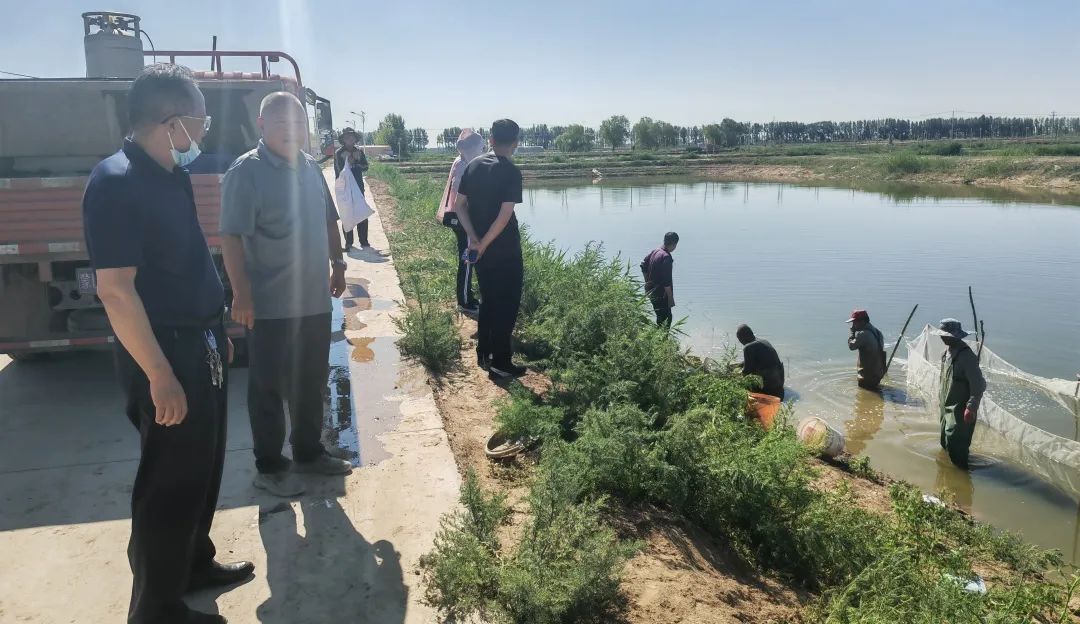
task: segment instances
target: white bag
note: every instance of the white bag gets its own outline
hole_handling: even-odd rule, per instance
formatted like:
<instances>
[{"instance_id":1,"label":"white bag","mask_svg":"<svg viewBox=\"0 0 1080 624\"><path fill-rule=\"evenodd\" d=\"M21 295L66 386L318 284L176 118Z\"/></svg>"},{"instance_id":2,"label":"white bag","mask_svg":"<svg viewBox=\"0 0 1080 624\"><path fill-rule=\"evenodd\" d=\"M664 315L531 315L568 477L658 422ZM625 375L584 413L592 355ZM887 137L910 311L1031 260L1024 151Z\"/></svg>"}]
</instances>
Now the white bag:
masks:
<instances>
[{"instance_id":1,"label":"white bag","mask_svg":"<svg viewBox=\"0 0 1080 624\"><path fill-rule=\"evenodd\" d=\"M370 217L374 212L367 202L346 159L345 165L335 184L335 193L337 206L342 227L346 231L351 230L364 220Z\"/></svg>"}]
</instances>

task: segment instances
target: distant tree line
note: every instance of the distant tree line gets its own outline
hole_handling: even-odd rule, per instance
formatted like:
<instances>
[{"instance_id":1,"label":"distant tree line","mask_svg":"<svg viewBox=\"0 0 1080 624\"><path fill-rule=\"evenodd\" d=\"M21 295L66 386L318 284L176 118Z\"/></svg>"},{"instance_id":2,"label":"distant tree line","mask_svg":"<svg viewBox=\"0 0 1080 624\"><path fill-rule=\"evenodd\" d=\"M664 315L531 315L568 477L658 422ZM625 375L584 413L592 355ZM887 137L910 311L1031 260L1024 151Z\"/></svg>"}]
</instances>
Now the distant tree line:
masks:
<instances>
[{"instance_id":1,"label":"distant tree line","mask_svg":"<svg viewBox=\"0 0 1080 624\"><path fill-rule=\"evenodd\" d=\"M616 115L602 122L597 129L577 124L562 126L535 125L521 129L521 145L557 149L561 151L586 151L599 148L614 150L629 145L634 148L651 149L697 145L723 147L785 143L808 143L979 138L996 139L1080 135L1080 117L998 117L983 115L976 117L941 117L918 120L888 118L838 122L824 121L810 123L789 121L759 122L739 122L726 117L718 124L699 126L680 126L646 117L631 125L626 116ZM446 128L436 140L437 146L453 149L461 128Z\"/></svg>"},{"instance_id":2,"label":"distant tree line","mask_svg":"<svg viewBox=\"0 0 1080 624\"><path fill-rule=\"evenodd\" d=\"M920 120L895 119L891 118L839 122L823 121L810 123L789 121L759 122L740 122L725 117L720 123L700 126L679 126L645 116L632 125L625 116L615 115L603 121L598 128L575 124L564 126L533 125L522 129L520 141L522 146L535 146L569 152L578 152L596 149L618 149L628 145L633 148L652 149L691 146L724 147L786 143L810 143L981 138L997 139L1080 135L1080 117L998 117L983 115L976 117L939 117ZM402 157L427 148L430 138L425 128L407 129L402 115L388 114L374 131L365 137L366 142L387 145ZM446 128L435 137L436 147L453 150L462 128ZM487 139L488 129L476 128L477 132Z\"/></svg>"}]
</instances>

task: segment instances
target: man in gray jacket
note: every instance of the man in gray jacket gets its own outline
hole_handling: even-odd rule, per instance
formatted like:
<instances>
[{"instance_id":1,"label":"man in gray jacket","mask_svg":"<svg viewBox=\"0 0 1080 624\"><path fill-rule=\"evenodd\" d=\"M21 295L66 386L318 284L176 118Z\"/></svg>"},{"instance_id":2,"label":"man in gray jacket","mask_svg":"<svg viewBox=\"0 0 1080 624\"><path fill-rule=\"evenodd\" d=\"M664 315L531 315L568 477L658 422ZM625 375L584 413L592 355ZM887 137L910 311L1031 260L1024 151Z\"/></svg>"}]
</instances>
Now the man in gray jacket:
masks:
<instances>
[{"instance_id":1,"label":"man in gray jacket","mask_svg":"<svg viewBox=\"0 0 1080 624\"><path fill-rule=\"evenodd\" d=\"M292 472L338 475L352 470L349 462L330 456L321 443L324 397L328 377L331 313L331 297L340 297L346 286L337 211L319 165L302 150L308 121L301 102L292 94L280 91L263 98L258 121L263 137L257 148L238 158L223 177L221 226L223 255L233 294L231 312L233 319L248 328L249 355L248 400L257 471L254 486L279 496L295 496L305 489ZM290 403L292 462L282 454L286 433L284 402Z\"/></svg>"},{"instance_id":2,"label":"man in gray jacket","mask_svg":"<svg viewBox=\"0 0 1080 624\"><path fill-rule=\"evenodd\" d=\"M847 322L851 324L851 331L848 341L848 346L850 350L859 352L857 363L858 367L858 385L862 388L875 391L880 390L880 383L885 373L886 358L884 348L884 339L882 333L871 324L866 310L855 310Z\"/></svg>"}]
</instances>

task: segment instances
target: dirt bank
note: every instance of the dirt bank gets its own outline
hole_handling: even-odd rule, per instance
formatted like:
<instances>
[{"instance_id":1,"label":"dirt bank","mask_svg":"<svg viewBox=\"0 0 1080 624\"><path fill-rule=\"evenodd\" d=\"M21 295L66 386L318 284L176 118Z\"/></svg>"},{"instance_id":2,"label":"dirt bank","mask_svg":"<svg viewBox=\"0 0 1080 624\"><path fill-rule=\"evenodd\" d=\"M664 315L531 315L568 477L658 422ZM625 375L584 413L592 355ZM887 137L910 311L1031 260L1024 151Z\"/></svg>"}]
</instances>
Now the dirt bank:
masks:
<instances>
[{"instance_id":1,"label":"dirt bank","mask_svg":"<svg viewBox=\"0 0 1080 624\"><path fill-rule=\"evenodd\" d=\"M690 177L716 180L830 184L859 187L887 184L920 184L1038 192L1054 198L1064 196L1080 197L1080 157L985 155L941 156L871 153L836 155L831 154L802 156L760 155L735 151L719 155L661 154L622 155L618 157L592 154L567 157L557 154L522 159L520 165L525 179L549 181L610 179L665 176ZM444 175L449 166L448 162L403 163L399 168L407 175Z\"/></svg>"}]
</instances>

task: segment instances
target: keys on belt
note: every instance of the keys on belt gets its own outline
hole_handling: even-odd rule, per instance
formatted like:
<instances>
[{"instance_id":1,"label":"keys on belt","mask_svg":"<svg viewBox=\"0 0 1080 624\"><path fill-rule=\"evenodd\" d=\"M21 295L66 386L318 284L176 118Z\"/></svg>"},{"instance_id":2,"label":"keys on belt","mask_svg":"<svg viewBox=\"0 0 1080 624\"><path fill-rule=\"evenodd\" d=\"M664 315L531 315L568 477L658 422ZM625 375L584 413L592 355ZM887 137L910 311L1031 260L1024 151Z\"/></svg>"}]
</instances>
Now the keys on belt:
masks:
<instances>
[{"instance_id":1,"label":"keys on belt","mask_svg":"<svg viewBox=\"0 0 1080 624\"><path fill-rule=\"evenodd\" d=\"M209 368L212 385L217 388L223 388L223 365L216 338L211 330L204 331L204 339L207 349L207 356L206 360Z\"/></svg>"}]
</instances>

